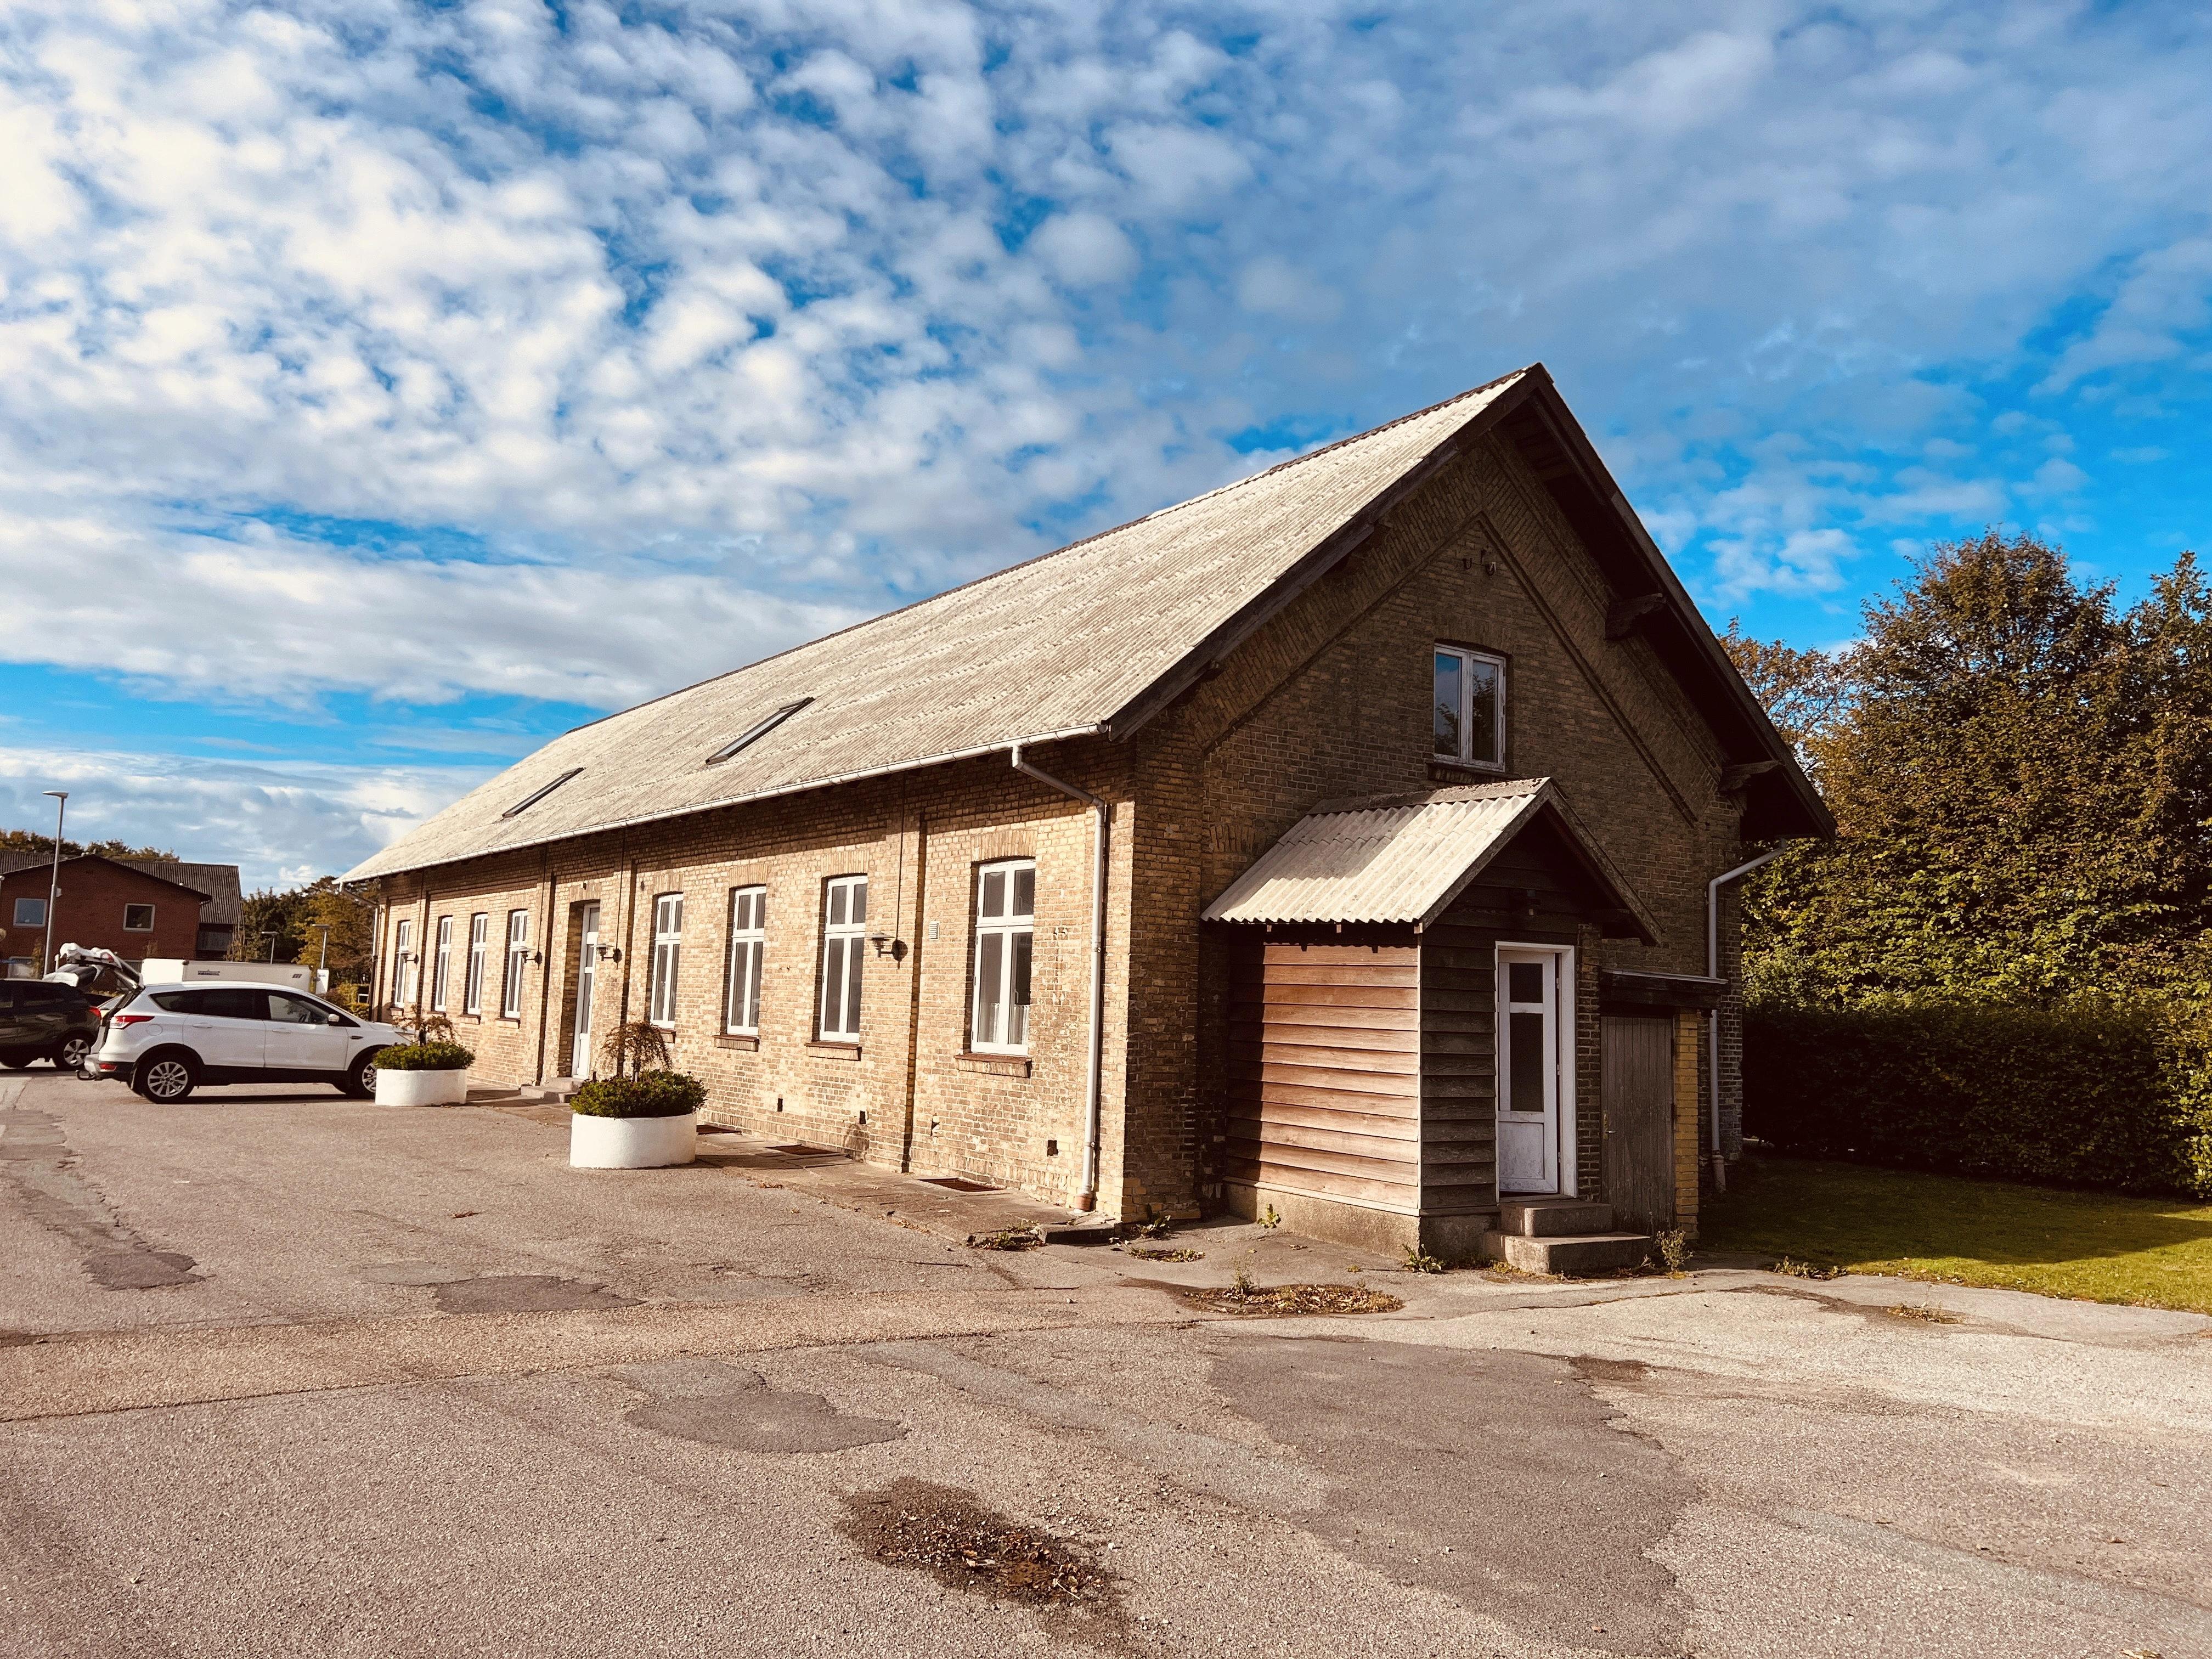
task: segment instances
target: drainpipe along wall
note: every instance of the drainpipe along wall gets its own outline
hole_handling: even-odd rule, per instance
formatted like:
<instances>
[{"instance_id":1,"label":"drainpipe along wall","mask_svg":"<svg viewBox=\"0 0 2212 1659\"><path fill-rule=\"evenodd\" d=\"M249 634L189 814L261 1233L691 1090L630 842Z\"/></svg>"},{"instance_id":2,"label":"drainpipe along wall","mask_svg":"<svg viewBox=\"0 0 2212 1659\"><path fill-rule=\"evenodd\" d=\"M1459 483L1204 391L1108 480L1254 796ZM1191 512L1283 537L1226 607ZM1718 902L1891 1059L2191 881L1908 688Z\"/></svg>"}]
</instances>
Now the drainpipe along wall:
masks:
<instances>
[{"instance_id":1,"label":"drainpipe along wall","mask_svg":"<svg viewBox=\"0 0 2212 1659\"><path fill-rule=\"evenodd\" d=\"M1722 1146L1718 1030L1718 1010L1709 1011L1710 1108L1712 1170L1716 1192L1726 1191L1725 1159ZM1784 848L1777 848L1715 877L1708 884L1707 928L1707 977L1718 978L1717 902L1720 887L1740 878L1780 855Z\"/></svg>"},{"instance_id":2,"label":"drainpipe along wall","mask_svg":"<svg viewBox=\"0 0 2212 1659\"><path fill-rule=\"evenodd\" d=\"M1019 744L1010 749L1013 769L1091 806L1094 815L1088 1030L1085 1110L1085 1155L1081 1188L1075 1207L1084 1212L1096 1208L1101 1157L1105 931L1110 805L1099 797L1052 776L1024 760Z\"/></svg>"}]
</instances>

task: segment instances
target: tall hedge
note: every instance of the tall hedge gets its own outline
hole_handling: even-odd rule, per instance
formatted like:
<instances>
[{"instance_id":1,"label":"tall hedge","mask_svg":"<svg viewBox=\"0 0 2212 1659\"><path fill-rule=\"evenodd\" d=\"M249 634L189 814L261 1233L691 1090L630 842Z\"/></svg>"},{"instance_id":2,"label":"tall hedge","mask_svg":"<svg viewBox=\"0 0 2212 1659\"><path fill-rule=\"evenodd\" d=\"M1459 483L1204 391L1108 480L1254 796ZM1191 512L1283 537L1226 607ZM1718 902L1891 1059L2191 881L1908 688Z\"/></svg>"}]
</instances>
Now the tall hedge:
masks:
<instances>
[{"instance_id":1,"label":"tall hedge","mask_svg":"<svg viewBox=\"0 0 2212 1659\"><path fill-rule=\"evenodd\" d=\"M2212 1051L2201 1024L2146 998L2130 1002L2089 1000L2056 1008L1965 1003L1832 1009L1770 1004L1747 1008L1744 1057L1746 1131L1784 1150L1996 1178L2063 1183L2129 1192L2175 1192L2212 1196Z\"/></svg>"}]
</instances>

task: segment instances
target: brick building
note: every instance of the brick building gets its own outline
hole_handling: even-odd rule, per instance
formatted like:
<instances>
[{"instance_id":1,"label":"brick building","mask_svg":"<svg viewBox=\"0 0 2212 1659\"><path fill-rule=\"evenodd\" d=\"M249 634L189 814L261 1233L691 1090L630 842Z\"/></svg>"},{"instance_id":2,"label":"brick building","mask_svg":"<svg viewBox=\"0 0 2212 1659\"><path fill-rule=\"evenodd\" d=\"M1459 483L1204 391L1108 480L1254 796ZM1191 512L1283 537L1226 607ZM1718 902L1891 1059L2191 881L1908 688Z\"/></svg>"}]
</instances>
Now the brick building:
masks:
<instances>
[{"instance_id":1,"label":"brick building","mask_svg":"<svg viewBox=\"0 0 2212 1659\"><path fill-rule=\"evenodd\" d=\"M1540 1197L1571 1222L1612 1204L1637 1227L1694 1226L1700 1169L1736 1107L1715 1095L1711 1031L1729 992L1735 914L1722 912L1722 975L1706 963L1707 883L1738 862L1742 841L1830 833L1826 812L1539 367L1037 560L566 734L350 872L380 883L379 985L391 1002L453 1018L488 1077L527 1086L586 1074L611 1024L645 1017L663 1026L720 1121L929 1175L962 1176L1125 1216L1276 1207L1303 1231L1459 1250L1498 1224Z\"/></svg>"},{"instance_id":2,"label":"brick building","mask_svg":"<svg viewBox=\"0 0 2212 1659\"><path fill-rule=\"evenodd\" d=\"M52 943L109 950L131 963L148 958L219 959L226 953L241 911L238 867L149 860L115 860L94 854L61 860ZM25 852L0 856L0 925L8 934L0 952L27 972L52 957L45 948L52 866L49 855Z\"/></svg>"}]
</instances>

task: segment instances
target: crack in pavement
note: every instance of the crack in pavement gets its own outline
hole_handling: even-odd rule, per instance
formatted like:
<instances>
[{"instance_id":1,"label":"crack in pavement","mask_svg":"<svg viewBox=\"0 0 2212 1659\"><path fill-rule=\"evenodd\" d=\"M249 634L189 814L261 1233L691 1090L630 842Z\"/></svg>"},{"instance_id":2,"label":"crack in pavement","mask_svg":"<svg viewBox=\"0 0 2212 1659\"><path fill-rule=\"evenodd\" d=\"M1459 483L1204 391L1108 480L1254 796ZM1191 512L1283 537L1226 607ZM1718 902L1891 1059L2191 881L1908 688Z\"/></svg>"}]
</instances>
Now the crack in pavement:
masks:
<instances>
[{"instance_id":1,"label":"crack in pavement","mask_svg":"<svg viewBox=\"0 0 2212 1659\"><path fill-rule=\"evenodd\" d=\"M77 1251L82 1269L94 1283L107 1290L151 1290L204 1281L191 1255L158 1249L125 1222L98 1188L75 1170L76 1156L53 1115L9 1104L0 1131L0 1176L13 1188L24 1215L67 1240Z\"/></svg>"}]
</instances>

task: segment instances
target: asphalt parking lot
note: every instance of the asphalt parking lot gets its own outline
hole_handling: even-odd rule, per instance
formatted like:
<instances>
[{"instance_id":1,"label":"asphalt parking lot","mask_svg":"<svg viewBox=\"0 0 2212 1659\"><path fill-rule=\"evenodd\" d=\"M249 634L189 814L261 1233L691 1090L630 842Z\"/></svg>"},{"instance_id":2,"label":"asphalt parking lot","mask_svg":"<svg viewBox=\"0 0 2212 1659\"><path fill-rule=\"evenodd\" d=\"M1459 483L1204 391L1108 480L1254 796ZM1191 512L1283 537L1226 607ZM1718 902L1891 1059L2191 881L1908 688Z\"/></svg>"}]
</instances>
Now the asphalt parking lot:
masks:
<instances>
[{"instance_id":1,"label":"asphalt parking lot","mask_svg":"<svg viewBox=\"0 0 2212 1659\"><path fill-rule=\"evenodd\" d=\"M1247 1226L1189 1229L1192 1263L1148 1261L1099 1244L985 1252L963 1239L1023 1206L1002 1194L962 1202L920 1184L720 1136L684 1170L572 1171L557 1116L487 1103L446 1111L389 1111L323 1090L213 1090L172 1109L39 1069L0 1082L0 1625L10 1655L1102 1654L2186 1656L2212 1654L2212 1584L2203 1529L2212 1474L2212 1320L1865 1278L1816 1285L1736 1268L1578 1284L1401 1272L1385 1261ZM1223 1316L1177 1292L1226 1284L1240 1265L1260 1283L1340 1282L1402 1298L1395 1313L1267 1320Z\"/></svg>"}]
</instances>

